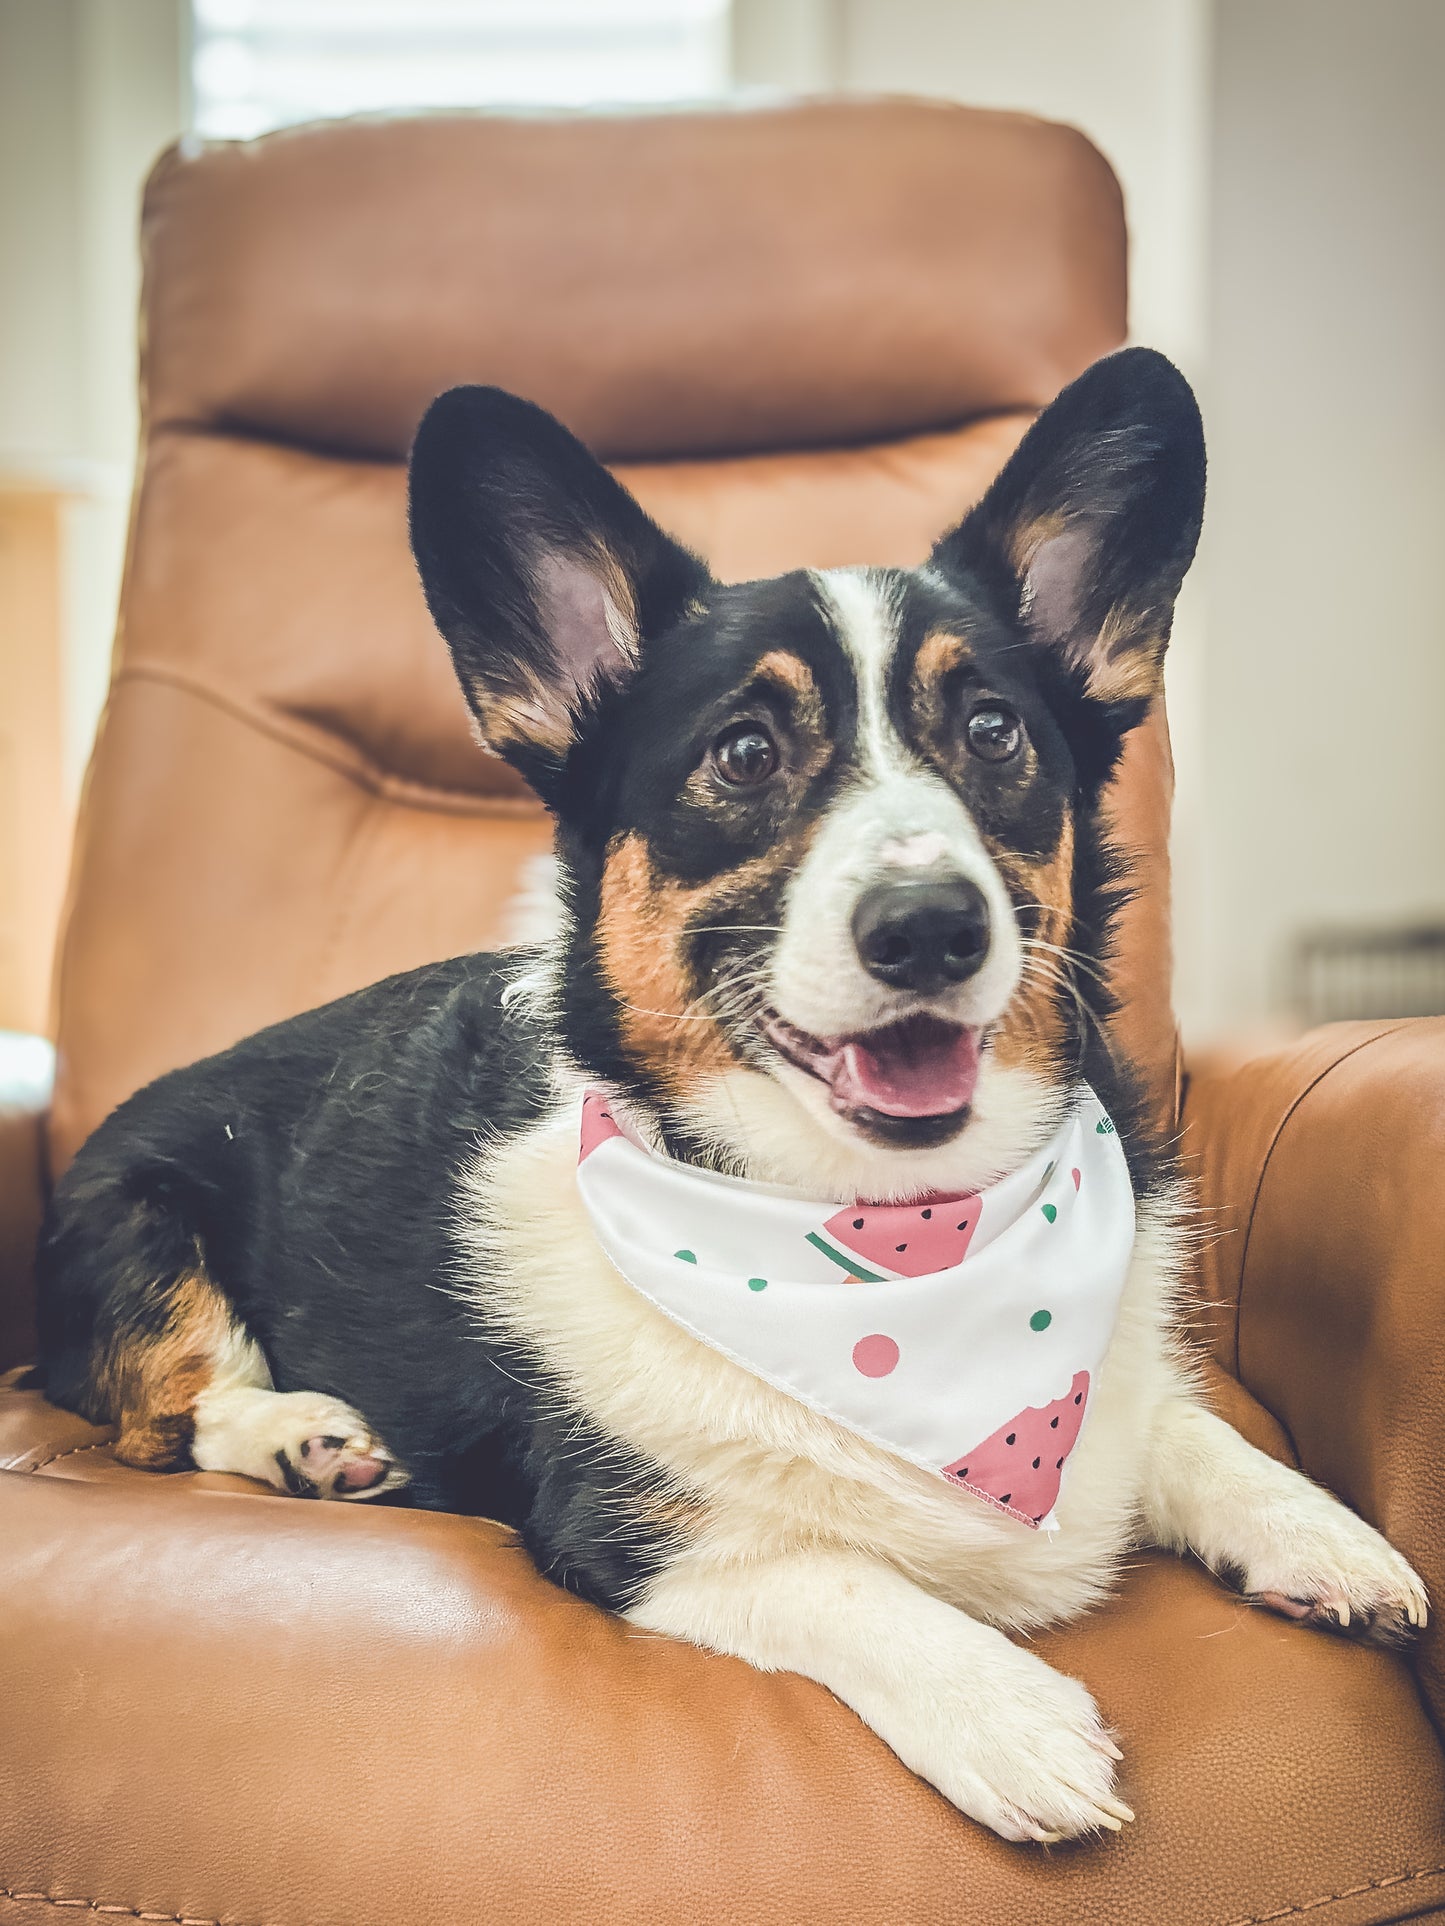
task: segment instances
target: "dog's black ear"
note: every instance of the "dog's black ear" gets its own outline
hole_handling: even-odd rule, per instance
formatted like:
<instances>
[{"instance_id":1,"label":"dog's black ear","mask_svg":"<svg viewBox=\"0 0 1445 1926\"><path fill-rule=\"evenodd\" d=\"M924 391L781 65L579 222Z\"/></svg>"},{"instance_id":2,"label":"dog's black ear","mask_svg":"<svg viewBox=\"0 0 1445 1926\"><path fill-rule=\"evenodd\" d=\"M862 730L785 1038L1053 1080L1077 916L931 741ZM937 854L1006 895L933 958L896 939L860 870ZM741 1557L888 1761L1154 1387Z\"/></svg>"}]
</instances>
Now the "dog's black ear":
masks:
<instances>
[{"instance_id":1,"label":"dog's black ear","mask_svg":"<svg viewBox=\"0 0 1445 1926\"><path fill-rule=\"evenodd\" d=\"M1096 362L1040 415L978 506L937 545L930 562L941 572L980 575L1034 638L1057 654L1083 695L1117 709L1126 728L1159 690L1176 597L1196 549L1204 507L1205 459L1200 411L1185 377L1158 352L1135 347Z\"/></svg>"},{"instance_id":2,"label":"dog's black ear","mask_svg":"<svg viewBox=\"0 0 1445 1926\"><path fill-rule=\"evenodd\" d=\"M643 640L668 625L710 582L705 566L660 530L627 491L574 436L543 409L493 387L457 387L435 400L420 424L411 452L409 513L412 547L431 614L450 648L459 678L486 744L517 767L545 797L588 711L602 693L631 675Z\"/></svg>"}]
</instances>

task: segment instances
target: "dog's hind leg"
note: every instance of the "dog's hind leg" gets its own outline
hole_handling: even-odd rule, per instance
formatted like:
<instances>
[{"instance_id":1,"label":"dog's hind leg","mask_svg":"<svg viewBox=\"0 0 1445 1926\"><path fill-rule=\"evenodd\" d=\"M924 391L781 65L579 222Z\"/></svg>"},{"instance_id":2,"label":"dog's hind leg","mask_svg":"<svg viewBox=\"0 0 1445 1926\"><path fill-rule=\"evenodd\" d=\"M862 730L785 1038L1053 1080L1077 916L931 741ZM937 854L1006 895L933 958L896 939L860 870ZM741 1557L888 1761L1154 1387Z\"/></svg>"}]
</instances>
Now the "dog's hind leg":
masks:
<instances>
[{"instance_id":1,"label":"dog's hind leg","mask_svg":"<svg viewBox=\"0 0 1445 1926\"><path fill-rule=\"evenodd\" d=\"M199 1469L242 1473L272 1484L296 1496L358 1500L372 1498L406 1483L407 1476L355 1409L323 1393L274 1391L268 1379L245 1381L220 1374L196 1400L191 1458Z\"/></svg>"},{"instance_id":2,"label":"dog's hind leg","mask_svg":"<svg viewBox=\"0 0 1445 1926\"><path fill-rule=\"evenodd\" d=\"M208 1271L201 1243L155 1197L124 1197L117 1186L98 1185L64 1201L42 1247L42 1374L50 1397L97 1423L116 1427L115 1455L124 1462L144 1469L170 1470L188 1467L250 1475L296 1496L369 1499L408 1481L407 1476L358 1412L337 1398L307 1391L277 1392L263 1351Z\"/></svg>"}]
</instances>

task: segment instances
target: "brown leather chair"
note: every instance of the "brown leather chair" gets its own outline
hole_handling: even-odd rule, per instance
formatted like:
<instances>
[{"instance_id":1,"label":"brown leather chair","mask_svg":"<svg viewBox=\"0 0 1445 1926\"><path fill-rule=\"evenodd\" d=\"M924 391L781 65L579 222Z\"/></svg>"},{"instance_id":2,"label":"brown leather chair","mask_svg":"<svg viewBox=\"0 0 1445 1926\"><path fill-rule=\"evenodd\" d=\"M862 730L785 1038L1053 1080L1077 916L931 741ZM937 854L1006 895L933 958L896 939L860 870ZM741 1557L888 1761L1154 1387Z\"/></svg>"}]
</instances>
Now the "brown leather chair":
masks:
<instances>
[{"instance_id":1,"label":"brown leather chair","mask_svg":"<svg viewBox=\"0 0 1445 1926\"><path fill-rule=\"evenodd\" d=\"M407 560L402 458L424 403L453 381L493 380L546 403L613 462L656 515L734 576L814 563L912 562L980 490L1039 405L1125 332L1123 214L1110 170L1077 133L1023 119L906 102L850 102L638 119L479 119L342 125L163 159L145 201L145 441L113 686L86 793L58 971L58 1081L49 1115L13 1106L0 1127L0 1307L10 1362L27 1354L28 1259L41 1185L114 1102L157 1072L390 971L495 940L522 858L545 845L545 825L506 769L478 752ZM505 1530L471 1518L300 1504L219 1475L149 1476L117 1465L104 1437L12 1381L0 1394L0 1926L50 1926L64 1915L235 1926L439 1926L439 1922L957 1922L965 1926L1445 1919L1445 1774L1435 1725L1445 1706L1436 1633L1414 1660L1356 1647L1255 1612L1187 1563L1140 1556L1110 1605L1037 1645L1089 1683L1122 1736L1136 1825L1116 1839L1054 1851L1007 1846L957 1815L821 1688L642 1635L541 1581ZM1391 1535L1445 1598L1438 1174L1445 1166L1445 1032L1439 1024L1352 1026L1182 1083L1168 998L1168 742L1161 717L1133 746L1116 797L1142 885L1121 948L1125 1041L1153 1077L1162 1114L1182 1114L1219 1235L1203 1250L1200 1323L1222 1409L1253 1437L1325 1479Z\"/></svg>"}]
</instances>

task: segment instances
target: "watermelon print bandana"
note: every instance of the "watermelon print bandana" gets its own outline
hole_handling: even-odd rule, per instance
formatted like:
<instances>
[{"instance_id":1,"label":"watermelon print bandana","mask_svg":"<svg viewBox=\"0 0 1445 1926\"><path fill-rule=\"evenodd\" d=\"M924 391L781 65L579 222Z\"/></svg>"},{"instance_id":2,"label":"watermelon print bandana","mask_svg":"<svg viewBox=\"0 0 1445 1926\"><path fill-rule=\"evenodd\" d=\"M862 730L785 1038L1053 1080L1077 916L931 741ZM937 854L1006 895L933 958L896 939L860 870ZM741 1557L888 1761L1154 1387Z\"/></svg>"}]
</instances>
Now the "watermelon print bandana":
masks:
<instances>
[{"instance_id":1,"label":"watermelon print bandana","mask_svg":"<svg viewBox=\"0 0 1445 1926\"><path fill-rule=\"evenodd\" d=\"M605 1095L587 1092L581 1110L577 1185L601 1248L625 1280L681 1326L766 1382L1033 1528L1056 1529L1053 1513L1066 1464L1085 1418L1091 1387L1111 1339L1135 1237L1134 1193L1115 1127L1091 1089L1082 1084L1054 1137L1017 1171L981 1193L885 1206L812 1201L780 1188L714 1175L652 1152L626 1132Z\"/></svg>"}]
</instances>

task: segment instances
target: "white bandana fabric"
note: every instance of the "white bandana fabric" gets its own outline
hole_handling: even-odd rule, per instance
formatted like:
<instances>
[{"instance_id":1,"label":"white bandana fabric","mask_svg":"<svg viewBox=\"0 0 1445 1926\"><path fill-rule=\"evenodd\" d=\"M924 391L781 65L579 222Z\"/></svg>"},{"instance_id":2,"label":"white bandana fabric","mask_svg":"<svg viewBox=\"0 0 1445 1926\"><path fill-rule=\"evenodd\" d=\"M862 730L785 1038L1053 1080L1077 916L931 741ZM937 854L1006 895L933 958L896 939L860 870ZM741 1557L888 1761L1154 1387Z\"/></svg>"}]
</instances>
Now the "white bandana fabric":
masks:
<instances>
[{"instance_id":1,"label":"white bandana fabric","mask_svg":"<svg viewBox=\"0 0 1445 1926\"><path fill-rule=\"evenodd\" d=\"M1112 1336L1135 1236L1134 1196L1116 1129L1091 1089L1084 1084L1053 1139L1009 1177L976 1195L929 1197L906 1205L836 1204L699 1170L650 1151L625 1133L606 1096L588 1091L582 1103L577 1183L600 1246L624 1279L690 1333L777 1388L1030 1526L1050 1528L1064 1470L1086 1415L1091 1387Z\"/></svg>"}]
</instances>

